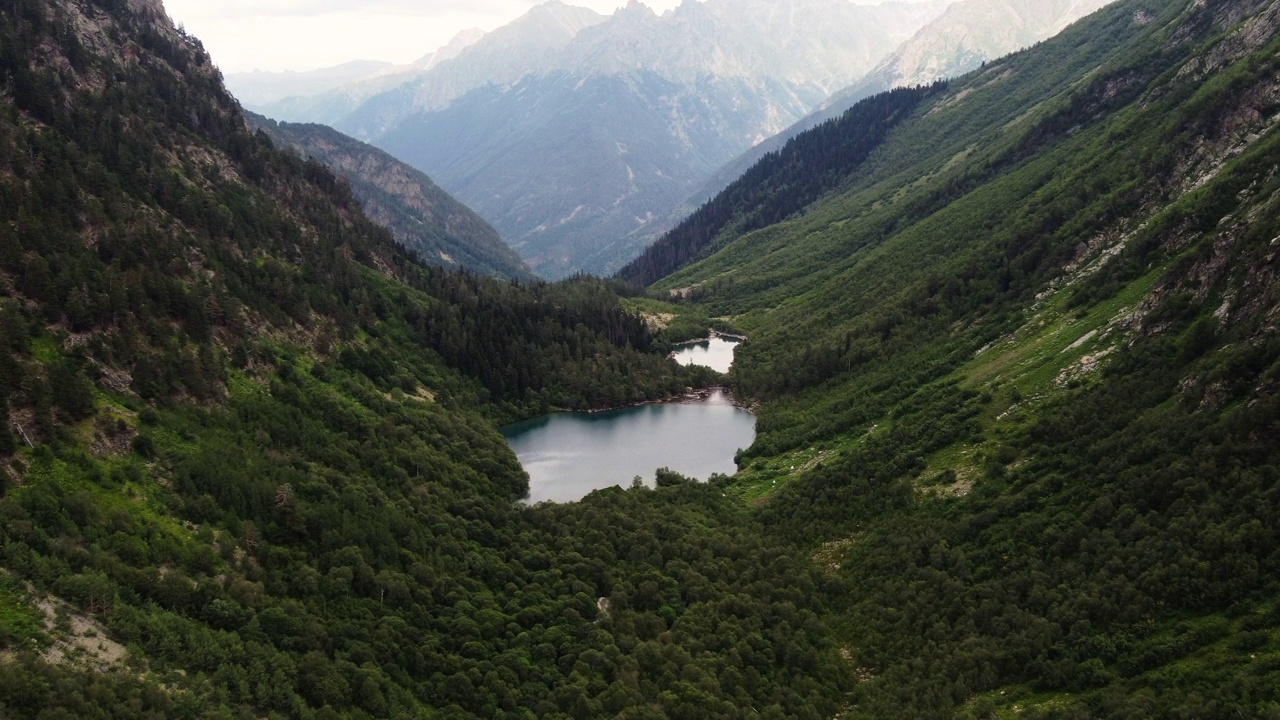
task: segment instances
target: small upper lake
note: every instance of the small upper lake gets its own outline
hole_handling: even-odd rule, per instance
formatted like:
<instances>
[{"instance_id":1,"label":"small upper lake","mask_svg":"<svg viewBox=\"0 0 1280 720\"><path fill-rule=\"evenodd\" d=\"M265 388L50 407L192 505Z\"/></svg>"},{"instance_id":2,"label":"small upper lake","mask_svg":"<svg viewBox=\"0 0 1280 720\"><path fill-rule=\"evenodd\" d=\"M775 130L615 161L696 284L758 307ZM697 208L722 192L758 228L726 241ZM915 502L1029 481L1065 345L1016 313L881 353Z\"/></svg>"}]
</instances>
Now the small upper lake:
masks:
<instances>
[{"instance_id":1,"label":"small upper lake","mask_svg":"<svg viewBox=\"0 0 1280 720\"><path fill-rule=\"evenodd\" d=\"M673 358L682 365L697 365L709 367L722 373L727 373L732 365L737 347L742 342L737 339L724 336L717 336L710 339L681 344L673 354Z\"/></svg>"},{"instance_id":2,"label":"small upper lake","mask_svg":"<svg viewBox=\"0 0 1280 720\"><path fill-rule=\"evenodd\" d=\"M629 487L637 475L653 486L656 468L665 467L705 482L714 473L733 475L737 470L734 460L737 450L749 447L755 440L755 416L735 406L728 394L718 390L703 400L641 406L601 413L560 413L505 427L503 433L530 477L530 504L544 501L575 502L596 490L616 486Z\"/></svg>"}]
</instances>

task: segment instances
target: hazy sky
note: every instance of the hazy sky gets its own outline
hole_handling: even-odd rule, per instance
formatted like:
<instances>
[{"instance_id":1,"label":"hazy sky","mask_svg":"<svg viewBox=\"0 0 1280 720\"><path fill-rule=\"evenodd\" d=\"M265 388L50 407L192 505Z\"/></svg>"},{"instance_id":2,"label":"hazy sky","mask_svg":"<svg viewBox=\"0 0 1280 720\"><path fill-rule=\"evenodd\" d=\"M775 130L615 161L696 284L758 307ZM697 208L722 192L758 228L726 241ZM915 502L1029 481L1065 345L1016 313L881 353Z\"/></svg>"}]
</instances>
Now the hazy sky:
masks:
<instances>
[{"instance_id":1,"label":"hazy sky","mask_svg":"<svg viewBox=\"0 0 1280 720\"><path fill-rule=\"evenodd\" d=\"M226 73L254 70L304 70L330 66L357 59L382 60L399 63L411 62L444 44L458 32L475 26L490 31L520 16L542 0L164 0L170 16L201 40L221 69ZM587 7L609 15L627 0L568 0L569 4ZM681 0L644 0L657 13L676 7Z\"/></svg>"}]
</instances>

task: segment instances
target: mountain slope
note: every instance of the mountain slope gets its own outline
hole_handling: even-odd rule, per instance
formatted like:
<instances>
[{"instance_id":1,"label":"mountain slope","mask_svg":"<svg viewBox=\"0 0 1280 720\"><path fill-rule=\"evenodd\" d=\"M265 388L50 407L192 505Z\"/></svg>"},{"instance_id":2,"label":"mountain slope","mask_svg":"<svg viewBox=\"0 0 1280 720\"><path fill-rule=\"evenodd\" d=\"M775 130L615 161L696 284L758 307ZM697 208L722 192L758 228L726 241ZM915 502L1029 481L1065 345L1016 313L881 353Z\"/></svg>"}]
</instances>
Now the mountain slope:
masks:
<instances>
[{"instance_id":1,"label":"mountain slope","mask_svg":"<svg viewBox=\"0 0 1280 720\"><path fill-rule=\"evenodd\" d=\"M0 429L0 710L5 717L499 717L529 713L595 716L774 705L790 715L817 718L835 713L841 683L836 652L823 643L814 573L789 561L787 545L757 538L756 525L712 486L688 485L661 492L603 493L573 508L527 508L516 503L528 481L493 422L563 406L587 407L657 397L711 380L649 352L646 328L601 282L513 284L423 267L366 218L345 184L326 169L252 134L199 43L177 32L157 1L53 2L0 5L0 380L5 392ZM752 682L689 695L681 683L700 674L728 677L743 652L752 658ZM804 659L819 680L796 682L784 662L752 649L767 626L772 649ZM640 684L627 680L657 662L672 673ZM728 628L741 628L740 649L707 641ZM688 616L679 638L656 636Z\"/></svg>"},{"instance_id":2,"label":"mountain slope","mask_svg":"<svg viewBox=\"0 0 1280 720\"><path fill-rule=\"evenodd\" d=\"M695 208L724 189L768 153L781 150L789 140L806 131L838 117L863 99L894 88L924 85L965 74L985 63L1052 37L1074 22L1108 4L1114 0L962 0L948 7L944 13L902 44L855 83L833 94L822 106L779 134L757 145L723 167L684 204Z\"/></svg>"},{"instance_id":3,"label":"mountain slope","mask_svg":"<svg viewBox=\"0 0 1280 720\"><path fill-rule=\"evenodd\" d=\"M349 181L367 216L390 231L397 241L428 263L454 269L466 268L479 273L511 278L530 278L531 274L519 257L483 219L441 190L426 176L383 152L324 126L278 123L259 116L249 115L252 128L264 131L280 146L293 148L331 168Z\"/></svg>"},{"instance_id":4,"label":"mountain slope","mask_svg":"<svg viewBox=\"0 0 1280 720\"><path fill-rule=\"evenodd\" d=\"M946 5L942 2L861 6L839 0L716 0L686 3L661 17L636 2L606 20L581 29L563 48L540 64L529 64L515 77L482 72L492 83L457 98L430 90L447 68L372 101L337 127L364 137L424 171L491 222L538 272L548 277L611 272L639 252L648 239L648 225L692 192L716 167L792 122L863 72ZM470 67L480 45L458 58L449 68ZM526 20L509 28L517 33Z\"/></svg>"},{"instance_id":5,"label":"mountain slope","mask_svg":"<svg viewBox=\"0 0 1280 720\"><path fill-rule=\"evenodd\" d=\"M666 311L722 318L749 334L731 374L737 392L761 401L760 438L744 456L735 491L759 505L767 528L807 540L844 596L840 635L862 681L845 717L1073 717L1263 715L1277 708L1280 568L1276 526L1280 352L1280 177L1280 5L1250 0L1218 3L1130 0L1106 9L1050 41L953 82L888 131L865 159L845 167L829 191L786 220L751 229L759 206L785 207L806 167L822 178L822 156L804 154L806 139L837 135L841 121L800 137L749 186L736 189L708 254L656 285L682 299ZM882 95L859 106L847 121L887 100Z\"/></svg>"},{"instance_id":6,"label":"mountain slope","mask_svg":"<svg viewBox=\"0 0 1280 720\"><path fill-rule=\"evenodd\" d=\"M933 86L895 90L859 104L839 119L800 136L782 152L768 155L743 176L617 273L619 278L640 285L651 285L714 250L719 239L759 230L792 217L843 184L884 141L889 132L909 118L921 103L946 90L943 82Z\"/></svg>"}]
</instances>

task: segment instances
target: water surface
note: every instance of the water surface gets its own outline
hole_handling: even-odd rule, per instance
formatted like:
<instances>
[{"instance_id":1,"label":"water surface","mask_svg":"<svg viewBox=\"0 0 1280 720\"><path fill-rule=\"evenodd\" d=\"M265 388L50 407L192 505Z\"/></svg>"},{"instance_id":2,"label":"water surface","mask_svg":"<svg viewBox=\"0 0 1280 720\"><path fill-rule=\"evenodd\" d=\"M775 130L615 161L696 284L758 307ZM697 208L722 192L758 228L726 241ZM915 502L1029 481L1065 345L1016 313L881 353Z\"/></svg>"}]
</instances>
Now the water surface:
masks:
<instances>
[{"instance_id":1,"label":"water surface","mask_svg":"<svg viewBox=\"0 0 1280 720\"><path fill-rule=\"evenodd\" d=\"M728 373L734 360L735 350L742 341L722 336L718 336L707 340L696 341L680 345L673 354L673 358L683 365L697 365L709 367L723 373Z\"/></svg>"},{"instance_id":2,"label":"water surface","mask_svg":"<svg viewBox=\"0 0 1280 720\"><path fill-rule=\"evenodd\" d=\"M665 467L704 481L714 473L735 474L734 456L739 449L750 447L755 437L755 416L735 406L724 391L715 391L707 399L694 402L655 404L602 413L560 413L502 428L504 435L530 476L530 502L575 502L595 490L616 486L629 487L638 474L652 487L656 468Z\"/></svg>"}]
</instances>

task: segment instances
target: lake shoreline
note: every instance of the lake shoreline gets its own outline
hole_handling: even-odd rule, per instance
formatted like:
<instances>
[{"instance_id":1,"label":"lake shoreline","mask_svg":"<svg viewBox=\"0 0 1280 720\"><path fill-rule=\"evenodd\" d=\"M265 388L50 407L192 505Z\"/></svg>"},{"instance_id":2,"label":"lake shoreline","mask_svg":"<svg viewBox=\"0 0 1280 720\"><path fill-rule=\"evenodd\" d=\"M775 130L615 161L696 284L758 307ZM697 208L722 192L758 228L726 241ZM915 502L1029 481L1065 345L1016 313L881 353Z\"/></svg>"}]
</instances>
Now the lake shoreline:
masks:
<instances>
[{"instance_id":1,"label":"lake shoreline","mask_svg":"<svg viewBox=\"0 0 1280 720\"><path fill-rule=\"evenodd\" d=\"M692 339L690 339L674 343L674 347L679 348L684 346L713 341L719 339L725 339L734 340L743 343L747 342L749 338L744 334L737 334L719 331L712 329L708 337ZM678 352L673 350L669 355L672 359Z\"/></svg>"},{"instance_id":2,"label":"lake shoreline","mask_svg":"<svg viewBox=\"0 0 1280 720\"><path fill-rule=\"evenodd\" d=\"M737 348L747 341L742 337L730 335L711 329L709 338L688 340L672 345L667 355L668 359L684 366L703 366L724 375L731 373L736 356Z\"/></svg>"},{"instance_id":3,"label":"lake shoreline","mask_svg":"<svg viewBox=\"0 0 1280 720\"><path fill-rule=\"evenodd\" d=\"M519 501L524 505L577 502L593 492L615 486L627 488L638 475L653 488L656 468L666 468L702 482L717 474L732 475L740 471L735 461L738 454L755 442L758 417L733 402L727 388L709 387L680 392L664 400L639 403L609 410L556 412L526 422L505 426L501 431L529 478L527 492Z\"/></svg>"},{"instance_id":4,"label":"lake shoreline","mask_svg":"<svg viewBox=\"0 0 1280 720\"><path fill-rule=\"evenodd\" d=\"M689 404L702 402L708 400L717 392L723 393L730 401L733 406L755 415L755 404L748 405L737 398L730 387L724 386L709 386L704 388L687 388L682 392L670 395L666 397L623 404L604 406L586 409L556 408L552 413L572 413L595 414L611 412L646 406L672 404Z\"/></svg>"}]
</instances>

